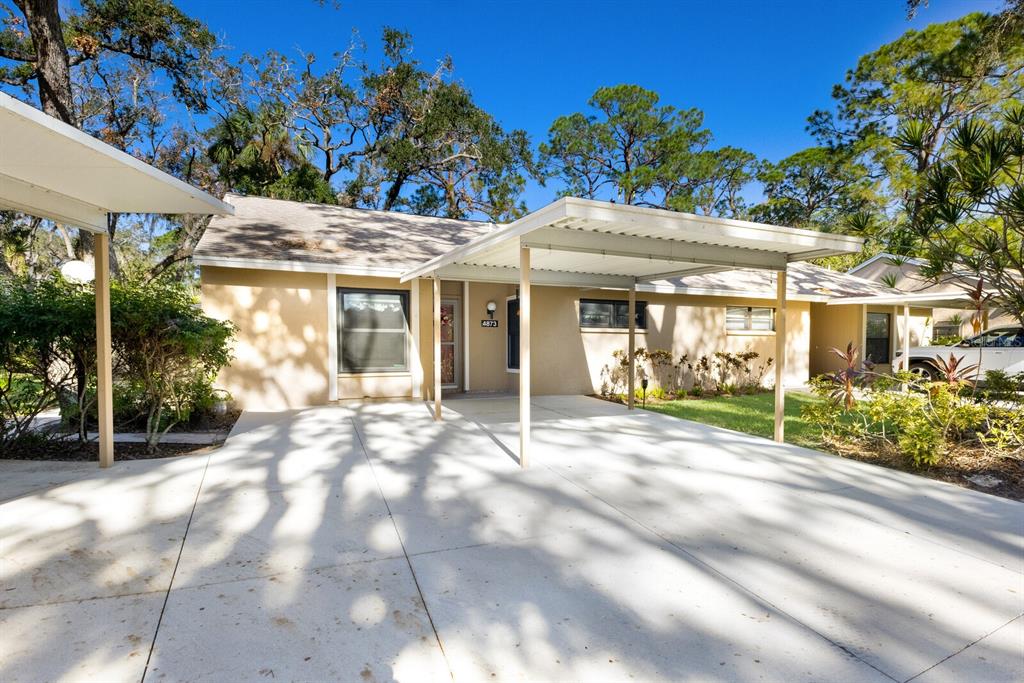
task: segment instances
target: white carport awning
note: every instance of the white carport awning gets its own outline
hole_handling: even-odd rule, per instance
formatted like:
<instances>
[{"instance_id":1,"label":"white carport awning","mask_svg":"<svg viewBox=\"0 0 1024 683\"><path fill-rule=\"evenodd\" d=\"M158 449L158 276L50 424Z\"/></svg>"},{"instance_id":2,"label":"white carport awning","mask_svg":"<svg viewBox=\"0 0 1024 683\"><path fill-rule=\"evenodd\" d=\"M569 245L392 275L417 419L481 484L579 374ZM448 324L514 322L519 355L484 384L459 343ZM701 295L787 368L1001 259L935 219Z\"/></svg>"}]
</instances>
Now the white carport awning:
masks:
<instances>
[{"instance_id":1,"label":"white carport awning","mask_svg":"<svg viewBox=\"0 0 1024 683\"><path fill-rule=\"evenodd\" d=\"M639 282L732 269L753 269L784 270L789 262L860 251L863 241L856 237L567 197L403 273L402 281L436 273L440 278L500 282L517 282L521 246L530 248L534 284L628 288Z\"/></svg>"},{"instance_id":2,"label":"white carport awning","mask_svg":"<svg viewBox=\"0 0 1024 683\"><path fill-rule=\"evenodd\" d=\"M975 308L976 304L972 300L969 294L965 292L920 292L903 294L862 296L852 297L841 297L830 299L826 304L831 306L848 305L900 305L927 308Z\"/></svg>"},{"instance_id":3,"label":"white carport awning","mask_svg":"<svg viewBox=\"0 0 1024 683\"><path fill-rule=\"evenodd\" d=\"M96 232L107 231L107 213L218 214L234 214L234 209L230 205L5 94L0 93L0 208L12 209Z\"/></svg>"}]
</instances>

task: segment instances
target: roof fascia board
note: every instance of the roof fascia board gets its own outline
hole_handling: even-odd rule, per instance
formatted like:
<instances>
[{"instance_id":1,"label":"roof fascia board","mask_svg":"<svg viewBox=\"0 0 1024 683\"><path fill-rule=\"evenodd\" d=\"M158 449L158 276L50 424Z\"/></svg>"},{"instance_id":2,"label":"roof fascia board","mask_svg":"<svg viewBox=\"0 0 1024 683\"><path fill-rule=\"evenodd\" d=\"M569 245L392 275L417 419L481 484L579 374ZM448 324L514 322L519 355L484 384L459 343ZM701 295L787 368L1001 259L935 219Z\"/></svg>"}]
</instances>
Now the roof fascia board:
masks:
<instances>
[{"instance_id":1,"label":"roof fascia board","mask_svg":"<svg viewBox=\"0 0 1024 683\"><path fill-rule=\"evenodd\" d=\"M401 268L388 268L344 266L304 261L295 261L202 256L193 256L193 262L200 266L209 266L311 273L327 273L342 275L399 278L403 272Z\"/></svg>"},{"instance_id":2,"label":"roof fascia board","mask_svg":"<svg viewBox=\"0 0 1024 683\"><path fill-rule=\"evenodd\" d=\"M724 247L670 240L559 228L546 227L535 230L521 238L522 246L534 249L605 255L639 259L718 266L730 268L784 270L787 263L786 254L732 247ZM645 275L644 280L653 278Z\"/></svg>"},{"instance_id":3,"label":"roof fascia board","mask_svg":"<svg viewBox=\"0 0 1024 683\"><path fill-rule=\"evenodd\" d=\"M751 290L733 290L710 288L695 288L677 287L669 285L657 285L649 283L637 284L637 291L649 293L739 298L762 299L775 301L776 297L775 292L770 292ZM829 297L825 295L787 294L787 301L800 301L822 303L829 301Z\"/></svg>"},{"instance_id":4,"label":"roof fascia board","mask_svg":"<svg viewBox=\"0 0 1024 683\"><path fill-rule=\"evenodd\" d=\"M869 296L841 297L830 299L827 305L876 304L880 305L895 304L912 304L916 302L929 302L955 305L961 303L967 303L971 299L967 293L959 294L951 293L947 295L933 294L873 295Z\"/></svg>"},{"instance_id":5,"label":"roof fascia board","mask_svg":"<svg viewBox=\"0 0 1024 683\"><path fill-rule=\"evenodd\" d=\"M714 231L715 235L725 235L738 238L759 239L768 242L783 242L795 245L803 245L819 249L836 249L843 254L861 250L864 240L858 237L730 219L713 217L638 206L617 204L572 197L567 197L560 200L566 203L569 217L620 223L654 222L661 227L678 228L683 221L692 221L695 225L686 227L702 232L711 232L711 226L726 228L726 232Z\"/></svg>"},{"instance_id":6,"label":"roof fascia board","mask_svg":"<svg viewBox=\"0 0 1024 683\"><path fill-rule=\"evenodd\" d=\"M627 276L579 273L538 269L530 269L530 282L535 285L581 287L596 287L620 289L628 289L634 284L634 277ZM519 268L455 264L452 264L435 269L440 279L464 280L482 282L492 282L518 284L520 280ZM410 277L407 273L403 278Z\"/></svg>"}]
</instances>

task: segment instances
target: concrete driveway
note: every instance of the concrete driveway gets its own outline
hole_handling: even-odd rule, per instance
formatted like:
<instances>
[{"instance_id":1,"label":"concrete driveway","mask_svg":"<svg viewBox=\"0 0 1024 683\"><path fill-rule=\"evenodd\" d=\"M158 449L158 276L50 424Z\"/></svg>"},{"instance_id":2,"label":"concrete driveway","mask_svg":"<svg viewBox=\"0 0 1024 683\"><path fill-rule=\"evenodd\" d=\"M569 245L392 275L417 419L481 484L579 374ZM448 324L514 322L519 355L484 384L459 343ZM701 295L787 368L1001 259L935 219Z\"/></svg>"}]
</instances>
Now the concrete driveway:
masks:
<instances>
[{"instance_id":1,"label":"concrete driveway","mask_svg":"<svg viewBox=\"0 0 1024 683\"><path fill-rule=\"evenodd\" d=\"M444 424L434 424L422 403L371 403L245 418L225 446L209 456L122 463L102 473L90 464L0 462L0 680L207 680L550 680L1005 681L1024 680L1024 505L860 463L581 397L541 397L535 401L534 466L522 473L515 462L517 430L514 399L465 399L446 402Z\"/></svg>"}]
</instances>

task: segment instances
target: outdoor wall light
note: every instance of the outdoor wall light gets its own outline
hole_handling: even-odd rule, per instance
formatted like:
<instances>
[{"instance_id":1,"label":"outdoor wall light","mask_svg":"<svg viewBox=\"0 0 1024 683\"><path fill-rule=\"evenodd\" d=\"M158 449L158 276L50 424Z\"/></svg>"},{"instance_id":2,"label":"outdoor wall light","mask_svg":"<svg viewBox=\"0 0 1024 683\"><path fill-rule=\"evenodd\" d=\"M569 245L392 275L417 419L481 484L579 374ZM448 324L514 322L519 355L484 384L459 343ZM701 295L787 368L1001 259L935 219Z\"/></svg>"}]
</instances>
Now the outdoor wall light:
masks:
<instances>
[{"instance_id":1,"label":"outdoor wall light","mask_svg":"<svg viewBox=\"0 0 1024 683\"><path fill-rule=\"evenodd\" d=\"M487 301L486 307L487 313L490 319L494 319L494 314L497 308L497 304L493 301Z\"/></svg>"}]
</instances>

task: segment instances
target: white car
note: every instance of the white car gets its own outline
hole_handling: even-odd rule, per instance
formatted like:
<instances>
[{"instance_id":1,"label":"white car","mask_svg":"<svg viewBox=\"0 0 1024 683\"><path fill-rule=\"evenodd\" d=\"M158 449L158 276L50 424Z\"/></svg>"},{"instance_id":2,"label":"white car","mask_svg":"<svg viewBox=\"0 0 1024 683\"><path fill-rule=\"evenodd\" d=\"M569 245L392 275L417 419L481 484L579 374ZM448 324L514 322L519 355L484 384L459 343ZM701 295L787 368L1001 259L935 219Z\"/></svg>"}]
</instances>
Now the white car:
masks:
<instances>
[{"instance_id":1,"label":"white car","mask_svg":"<svg viewBox=\"0 0 1024 683\"><path fill-rule=\"evenodd\" d=\"M961 359L960 367L965 367L973 365L979 365L976 373L972 372L970 379L983 379L986 372L990 370L1001 370L1011 375L1024 372L1024 327L1014 326L1005 326L991 329L973 337L968 338L955 346L932 346L910 347L909 352L909 369L933 380L940 379L941 374L935 360L938 356L946 361L951 354ZM896 352L895 366L903 368L902 349Z\"/></svg>"}]
</instances>

